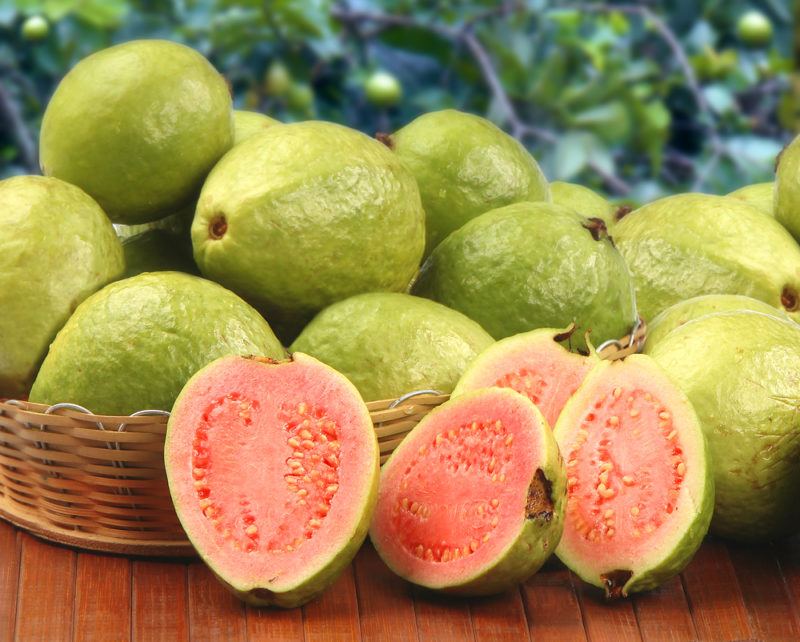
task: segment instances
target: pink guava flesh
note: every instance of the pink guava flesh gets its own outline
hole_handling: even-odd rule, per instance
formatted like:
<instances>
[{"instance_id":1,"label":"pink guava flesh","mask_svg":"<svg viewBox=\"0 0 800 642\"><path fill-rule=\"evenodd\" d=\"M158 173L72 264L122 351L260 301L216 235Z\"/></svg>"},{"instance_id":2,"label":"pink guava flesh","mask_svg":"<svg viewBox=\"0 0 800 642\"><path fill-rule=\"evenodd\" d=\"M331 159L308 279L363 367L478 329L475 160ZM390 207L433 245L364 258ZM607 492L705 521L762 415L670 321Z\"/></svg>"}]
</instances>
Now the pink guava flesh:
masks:
<instances>
[{"instance_id":1,"label":"pink guava flesh","mask_svg":"<svg viewBox=\"0 0 800 642\"><path fill-rule=\"evenodd\" d=\"M291 361L268 365L236 356L219 360L194 377L183 391L173 410L165 451L170 487L179 517L194 545L219 576L240 590L259 586L280 591L322 566L335 550L345 545L363 515L375 470L377 452L374 433L366 408L354 388L342 376L303 354Z\"/></svg>"},{"instance_id":2,"label":"pink guava flesh","mask_svg":"<svg viewBox=\"0 0 800 642\"><path fill-rule=\"evenodd\" d=\"M489 347L470 367L456 388L456 393L492 386L510 388L528 397L540 410L550 426L554 425L567 400L573 395L595 363L594 359L570 352L554 340L554 332L547 330L538 330L503 340Z\"/></svg>"},{"instance_id":3,"label":"pink guava flesh","mask_svg":"<svg viewBox=\"0 0 800 642\"><path fill-rule=\"evenodd\" d=\"M380 483L378 505L371 528L371 537L381 555L393 570L414 582L435 588L458 584L478 574L497 560L518 535L526 519L551 517L553 508L548 481L540 469L543 459L543 424L540 413L521 396L497 390L485 390L478 396L461 397L434 412L408 436L384 467Z\"/></svg>"}]
</instances>

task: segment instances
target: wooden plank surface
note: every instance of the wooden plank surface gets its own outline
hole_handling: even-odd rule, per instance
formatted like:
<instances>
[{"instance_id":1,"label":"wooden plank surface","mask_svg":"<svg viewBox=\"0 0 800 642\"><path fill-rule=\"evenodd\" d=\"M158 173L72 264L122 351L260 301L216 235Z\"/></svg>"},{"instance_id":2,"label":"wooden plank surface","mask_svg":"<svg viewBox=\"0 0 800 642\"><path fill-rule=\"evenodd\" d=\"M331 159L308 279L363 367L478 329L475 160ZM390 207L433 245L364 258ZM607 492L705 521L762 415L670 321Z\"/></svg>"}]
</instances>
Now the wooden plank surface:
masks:
<instances>
[{"instance_id":1,"label":"wooden plank surface","mask_svg":"<svg viewBox=\"0 0 800 642\"><path fill-rule=\"evenodd\" d=\"M800 640L800 539L762 547L744 547L709 538L687 569L657 590L609 604L596 589L586 586L554 560L519 588L498 596L468 599L442 597L406 584L387 569L368 542L348 569L322 597L297 610L246 608L218 582L198 560L154 561L72 551L42 542L0 521L0 641L166 640L285 641L418 641L465 640L479 642L562 640L620 641L751 640Z\"/></svg>"}]
</instances>

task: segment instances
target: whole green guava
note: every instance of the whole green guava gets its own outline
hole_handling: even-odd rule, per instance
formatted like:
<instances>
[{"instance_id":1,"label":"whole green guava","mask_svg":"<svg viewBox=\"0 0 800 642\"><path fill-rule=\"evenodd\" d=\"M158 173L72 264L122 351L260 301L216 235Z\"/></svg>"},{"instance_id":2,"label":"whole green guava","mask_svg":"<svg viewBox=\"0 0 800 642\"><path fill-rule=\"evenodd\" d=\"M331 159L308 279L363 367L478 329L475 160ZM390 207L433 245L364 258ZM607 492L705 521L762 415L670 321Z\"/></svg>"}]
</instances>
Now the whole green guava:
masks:
<instances>
[{"instance_id":1,"label":"whole green guava","mask_svg":"<svg viewBox=\"0 0 800 642\"><path fill-rule=\"evenodd\" d=\"M196 196L208 171L233 143L233 123L231 97L224 79L204 57L186 46L161 40L138 40L110 47L84 58L60 82L44 114L40 139L40 157L43 172L79 186L96 200L114 222L129 224L149 222L170 214L187 204Z\"/></svg>"},{"instance_id":2,"label":"whole green guava","mask_svg":"<svg viewBox=\"0 0 800 642\"><path fill-rule=\"evenodd\" d=\"M124 268L123 252L112 225L97 203L77 187L57 179L35 176L19 176L0 181L0 225L4 231L0 238L0 397L19 397L27 394L49 344L80 302L106 284L120 277Z\"/></svg>"},{"instance_id":3,"label":"whole green guava","mask_svg":"<svg viewBox=\"0 0 800 642\"><path fill-rule=\"evenodd\" d=\"M402 97L403 93L402 85L395 75L386 71L378 70L370 75L366 80L364 86L365 94L369 102L377 106L384 107L388 107L397 104Z\"/></svg>"},{"instance_id":4,"label":"whole green guava","mask_svg":"<svg viewBox=\"0 0 800 642\"><path fill-rule=\"evenodd\" d=\"M50 404L65 402L77 403L98 414L125 415L144 409L170 410L183 385L200 368L223 355L257 355L278 359L285 357L285 352L265 320L239 297L216 284L198 277L177 272L150 272L112 283L85 300L77 309L55 338L35 380L30 396L31 401Z\"/></svg>"},{"instance_id":5,"label":"whole green guava","mask_svg":"<svg viewBox=\"0 0 800 642\"><path fill-rule=\"evenodd\" d=\"M195 261L204 275L226 286L263 311L273 325L298 324L331 303L367 291L404 291L418 269L424 246L424 214L414 178L384 145L354 130L330 123L311 121L287 125L275 125L232 149L214 168L203 187L192 228Z\"/></svg>"},{"instance_id":6,"label":"whole green guava","mask_svg":"<svg viewBox=\"0 0 800 642\"><path fill-rule=\"evenodd\" d=\"M578 350L586 350L585 333L591 331L591 341L596 346L607 340L620 338L630 331L637 318L632 281L624 261L608 236L602 220L582 217L570 209L551 203L523 202L500 208L479 216L448 236L427 259L414 286L414 293L440 302L463 313L480 324L496 339L543 327L564 327L576 323L572 346Z\"/></svg>"},{"instance_id":7,"label":"whole green guava","mask_svg":"<svg viewBox=\"0 0 800 642\"><path fill-rule=\"evenodd\" d=\"M309 323L290 347L290 352L302 352L313 356L339 371L355 384L365 401L395 398L413 390L432 389L447 393L451 392L464 370L478 353L493 343L493 339L475 322L458 312L433 301L399 293L366 293L335 303L322 311Z\"/></svg>"},{"instance_id":8,"label":"whole green guava","mask_svg":"<svg viewBox=\"0 0 800 642\"><path fill-rule=\"evenodd\" d=\"M800 247L781 225L751 205L736 198L692 193L671 196L657 200L638 209L621 219L614 227L614 241L627 262L634 279L639 312L647 322L663 310L680 301L704 294L741 294L756 298L784 310L794 318L800 318Z\"/></svg>"},{"instance_id":9,"label":"whole green guava","mask_svg":"<svg viewBox=\"0 0 800 642\"><path fill-rule=\"evenodd\" d=\"M776 174L774 188L774 213L776 220L788 230L796 240L800 241L800 134L779 154L776 164Z\"/></svg>"},{"instance_id":10,"label":"whole green guava","mask_svg":"<svg viewBox=\"0 0 800 642\"><path fill-rule=\"evenodd\" d=\"M711 531L727 538L743 541L764 541L793 534L800 530L797 508L800 497L800 417L798 413L798 391L800 387L800 326L793 322L755 311L732 311L708 314L688 322L654 343L648 342L646 350L688 396L698 415L707 439L715 477L716 499Z\"/></svg>"},{"instance_id":11,"label":"whole green guava","mask_svg":"<svg viewBox=\"0 0 800 642\"><path fill-rule=\"evenodd\" d=\"M604 198L592 190L581 185L558 181L550 183L551 198L553 203L571 208L584 217L594 217L603 220L610 234L615 221L615 215L617 208Z\"/></svg>"},{"instance_id":12,"label":"whole green guava","mask_svg":"<svg viewBox=\"0 0 800 642\"><path fill-rule=\"evenodd\" d=\"M279 124L279 121L260 113L250 111L236 110L233 112L234 124L234 137L233 144L234 146L242 142L263 131L272 125Z\"/></svg>"},{"instance_id":13,"label":"whole green guava","mask_svg":"<svg viewBox=\"0 0 800 642\"><path fill-rule=\"evenodd\" d=\"M740 199L752 205L767 215L774 217L775 213L774 204L774 182L765 182L745 186L729 193L727 196Z\"/></svg>"},{"instance_id":14,"label":"whole green guava","mask_svg":"<svg viewBox=\"0 0 800 642\"><path fill-rule=\"evenodd\" d=\"M537 162L520 143L485 118L449 109L422 115L392 135L384 139L415 177L418 183L426 216L426 257L449 234L480 214L512 203L524 201L550 201L548 184Z\"/></svg>"}]
</instances>

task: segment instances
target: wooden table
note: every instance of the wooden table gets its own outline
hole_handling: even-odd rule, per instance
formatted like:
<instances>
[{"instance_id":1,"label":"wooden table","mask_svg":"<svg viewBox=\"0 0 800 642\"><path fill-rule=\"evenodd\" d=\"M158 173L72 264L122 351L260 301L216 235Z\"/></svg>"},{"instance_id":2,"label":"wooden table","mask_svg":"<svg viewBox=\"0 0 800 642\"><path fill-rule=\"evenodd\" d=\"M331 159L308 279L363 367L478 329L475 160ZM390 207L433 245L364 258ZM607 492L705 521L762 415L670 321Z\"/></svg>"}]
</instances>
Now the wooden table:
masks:
<instances>
[{"instance_id":1,"label":"wooden table","mask_svg":"<svg viewBox=\"0 0 800 642\"><path fill-rule=\"evenodd\" d=\"M656 591L611 604L553 561L519 589L497 597L467 600L443 599L418 590L391 574L367 543L343 577L320 598L303 608L288 611L249 609L229 595L198 560L164 562L85 553L48 544L0 521L0 640L138 640L308 640L562 640L765 640L800 640L800 539L758 551L709 539L684 574Z\"/></svg>"}]
</instances>

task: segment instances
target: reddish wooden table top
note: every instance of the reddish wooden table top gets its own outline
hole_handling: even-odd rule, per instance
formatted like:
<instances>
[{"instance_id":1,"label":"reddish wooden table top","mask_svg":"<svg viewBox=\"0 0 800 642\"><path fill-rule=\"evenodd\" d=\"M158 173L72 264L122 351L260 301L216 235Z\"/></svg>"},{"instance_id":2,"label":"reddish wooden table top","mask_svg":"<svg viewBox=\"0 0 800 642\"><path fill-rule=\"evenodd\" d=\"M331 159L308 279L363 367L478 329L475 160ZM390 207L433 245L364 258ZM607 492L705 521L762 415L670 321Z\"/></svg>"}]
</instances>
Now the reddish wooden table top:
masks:
<instances>
[{"instance_id":1,"label":"reddish wooden table top","mask_svg":"<svg viewBox=\"0 0 800 642\"><path fill-rule=\"evenodd\" d=\"M160 562L78 552L43 542L0 521L0 640L207 640L251 640L609 640L800 640L800 539L758 551L709 539L683 574L658 590L610 605L556 563L552 563L517 590L492 598L466 600L442 599L417 590L390 573L369 545L365 545L353 564L325 595L303 608L288 611L249 609L228 594L199 561Z\"/></svg>"}]
</instances>

